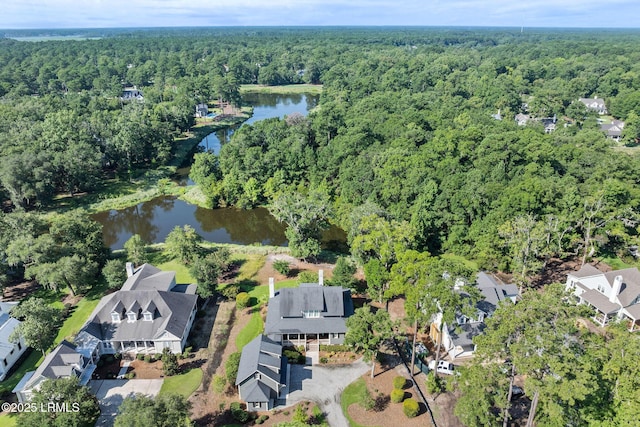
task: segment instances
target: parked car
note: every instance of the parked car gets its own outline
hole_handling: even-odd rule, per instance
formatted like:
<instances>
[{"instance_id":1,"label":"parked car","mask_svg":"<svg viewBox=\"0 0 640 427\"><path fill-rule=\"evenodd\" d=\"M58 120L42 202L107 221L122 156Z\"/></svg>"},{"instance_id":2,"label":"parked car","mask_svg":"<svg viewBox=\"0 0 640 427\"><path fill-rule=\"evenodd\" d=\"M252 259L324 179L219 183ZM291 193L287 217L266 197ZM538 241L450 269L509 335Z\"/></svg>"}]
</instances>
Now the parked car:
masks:
<instances>
[{"instance_id":1,"label":"parked car","mask_svg":"<svg viewBox=\"0 0 640 427\"><path fill-rule=\"evenodd\" d=\"M452 363L440 360L438 363L437 369L436 370L435 360L431 360L428 365L430 369L442 374L450 375L454 374L454 370L455 368L453 364Z\"/></svg>"}]
</instances>

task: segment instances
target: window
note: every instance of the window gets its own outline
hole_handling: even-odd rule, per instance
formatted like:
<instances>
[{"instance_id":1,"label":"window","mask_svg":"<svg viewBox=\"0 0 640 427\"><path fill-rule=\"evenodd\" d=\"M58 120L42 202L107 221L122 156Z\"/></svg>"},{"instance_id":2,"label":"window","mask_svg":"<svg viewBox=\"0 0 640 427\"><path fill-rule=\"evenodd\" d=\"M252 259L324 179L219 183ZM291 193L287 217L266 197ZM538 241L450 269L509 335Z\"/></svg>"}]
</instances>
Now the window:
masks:
<instances>
[{"instance_id":1,"label":"window","mask_svg":"<svg viewBox=\"0 0 640 427\"><path fill-rule=\"evenodd\" d=\"M13 354L14 350L14 349L13 347L10 351L10 354Z\"/></svg>"},{"instance_id":2,"label":"window","mask_svg":"<svg viewBox=\"0 0 640 427\"><path fill-rule=\"evenodd\" d=\"M258 372L257 371L254 375L254 378L259 380L260 378L261 380L261 374Z\"/></svg>"},{"instance_id":3,"label":"window","mask_svg":"<svg viewBox=\"0 0 640 427\"><path fill-rule=\"evenodd\" d=\"M288 339L291 340L298 340L298 334L288 334Z\"/></svg>"},{"instance_id":4,"label":"window","mask_svg":"<svg viewBox=\"0 0 640 427\"><path fill-rule=\"evenodd\" d=\"M136 314L134 313L128 312L130 313L127 313L128 322L134 322L136 319Z\"/></svg>"},{"instance_id":5,"label":"window","mask_svg":"<svg viewBox=\"0 0 640 427\"><path fill-rule=\"evenodd\" d=\"M112 322L120 322L121 319L118 313L112 312L111 314Z\"/></svg>"},{"instance_id":6,"label":"window","mask_svg":"<svg viewBox=\"0 0 640 427\"><path fill-rule=\"evenodd\" d=\"M312 310L310 311L303 311L303 318L319 318L320 316L320 311L318 310Z\"/></svg>"},{"instance_id":7,"label":"window","mask_svg":"<svg viewBox=\"0 0 640 427\"><path fill-rule=\"evenodd\" d=\"M253 407L255 408L259 408L261 407L261 403L259 402L253 402Z\"/></svg>"},{"instance_id":8,"label":"window","mask_svg":"<svg viewBox=\"0 0 640 427\"><path fill-rule=\"evenodd\" d=\"M600 293L604 293L604 286L602 284L598 284L597 289Z\"/></svg>"},{"instance_id":9,"label":"window","mask_svg":"<svg viewBox=\"0 0 640 427\"><path fill-rule=\"evenodd\" d=\"M145 312L144 315L144 321L152 321L153 319L152 314L148 312Z\"/></svg>"},{"instance_id":10,"label":"window","mask_svg":"<svg viewBox=\"0 0 640 427\"><path fill-rule=\"evenodd\" d=\"M3 359L3 363L6 368L7 365L7 360L5 359Z\"/></svg>"},{"instance_id":11,"label":"window","mask_svg":"<svg viewBox=\"0 0 640 427\"><path fill-rule=\"evenodd\" d=\"M21 344L19 341L17 345L18 346L18 350L21 350L22 348Z\"/></svg>"}]
</instances>

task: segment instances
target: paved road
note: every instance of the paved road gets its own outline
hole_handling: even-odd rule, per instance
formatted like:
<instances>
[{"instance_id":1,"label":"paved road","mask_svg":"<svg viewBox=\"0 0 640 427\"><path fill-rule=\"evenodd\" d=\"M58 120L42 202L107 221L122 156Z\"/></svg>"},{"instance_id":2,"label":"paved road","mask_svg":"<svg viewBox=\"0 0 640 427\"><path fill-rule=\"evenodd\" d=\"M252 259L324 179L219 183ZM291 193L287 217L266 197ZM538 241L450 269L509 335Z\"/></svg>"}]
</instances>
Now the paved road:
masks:
<instances>
[{"instance_id":1,"label":"paved road","mask_svg":"<svg viewBox=\"0 0 640 427\"><path fill-rule=\"evenodd\" d=\"M96 426L106 427L113 425L116 416L120 405L125 398L134 396L137 392L143 394L153 397L158 394L163 383L163 379L151 380L128 380L120 379L118 380L93 380L89 384L93 392L96 396L99 402L101 414L96 423Z\"/></svg>"},{"instance_id":2,"label":"paved road","mask_svg":"<svg viewBox=\"0 0 640 427\"><path fill-rule=\"evenodd\" d=\"M287 397L287 406L306 400L316 402L326 415L326 419L331 427L349 427L348 421L342 412L340 404L340 396L345 387L370 370L370 366L361 359L350 365L333 367L316 365L312 366L290 365L290 372L289 393Z\"/></svg>"}]
</instances>

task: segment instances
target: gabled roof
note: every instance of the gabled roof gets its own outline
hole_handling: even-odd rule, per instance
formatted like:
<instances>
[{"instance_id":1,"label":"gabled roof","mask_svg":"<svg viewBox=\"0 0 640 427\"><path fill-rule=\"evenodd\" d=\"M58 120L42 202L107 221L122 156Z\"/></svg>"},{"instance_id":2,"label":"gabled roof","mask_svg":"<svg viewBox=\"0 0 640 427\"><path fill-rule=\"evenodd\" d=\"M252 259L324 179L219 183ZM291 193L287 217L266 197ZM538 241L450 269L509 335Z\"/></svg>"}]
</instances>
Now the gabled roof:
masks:
<instances>
[{"instance_id":1,"label":"gabled roof","mask_svg":"<svg viewBox=\"0 0 640 427\"><path fill-rule=\"evenodd\" d=\"M633 303L640 294L640 272L636 267L608 272L603 274L611 287L612 287L616 276L622 276L623 283L619 293L618 293L617 297L623 307L626 307Z\"/></svg>"},{"instance_id":2,"label":"gabled roof","mask_svg":"<svg viewBox=\"0 0 640 427\"><path fill-rule=\"evenodd\" d=\"M14 318L9 316L10 315L4 312L0 314L0 359L5 358L14 348L15 344L9 340L10 337L14 330L20 325L20 321Z\"/></svg>"},{"instance_id":3,"label":"gabled roof","mask_svg":"<svg viewBox=\"0 0 640 427\"><path fill-rule=\"evenodd\" d=\"M581 295L582 298L590 304L597 308L600 311L606 314L616 313L621 309L620 305L611 302L606 296L595 289L590 289Z\"/></svg>"},{"instance_id":4,"label":"gabled roof","mask_svg":"<svg viewBox=\"0 0 640 427\"><path fill-rule=\"evenodd\" d=\"M269 300L267 316L265 324L265 334L280 334L285 333L289 334L320 333L346 333L346 319L353 314L354 309L350 291L341 287L323 286L316 284L304 284L297 288L283 288L275 296ZM316 309L322 305L319 318L302 318L302 311ZM316 297L318 301L310 301L311 296Z\"/></svg>"},{"instance_id":5,"label":"gabled roof","mask_svg":"<svg viewBox=\"0 0 640 427\"><path fill-rule=\"evenodd\" d=\"M242 353L237 373L236 385L240 384L258 372L273 380L275 384L280 383L280 375L282 346L263 335L259 335L243 347ZM274 388L274 384L269 384L270 388Z\"/></svg>"},{"instance_id":6,"label":"gabled roof","mask_svg":"<svg viewBox=\"0 0 640 427\"><path fill-rule=\"evenodd\" d=\"M175 277L176 273L173 271L163 271L149 264L144 264L137 268L132 276L128 277L120 290L127 291L125 290L154 289L160 291L167 291L171 290L171 286L175 283Z\"/></svg>"},{"instance_id":7,"label":"gabled roof","mask_svg":"<svg viewBox=\"0 0 640 427\"><path fill-rule=\"evenodd\" d=\"M85 364L85 360L83 356L76 351L76 346L65 340L63 340L54 350L47 355L42 363L36 370L29 380L24 385L24 389L29 389L38 382L41 378L52 379L71 377L71 375L78 376L81 374L80 370Z\"/></svg>"},{"instance_id":8,"label":"gabled roof","mask_svg":"<svg viewBox=\"0 0 640 427\"><path fill-rule=\"evenodd\" d=\"M480 272L477 276L476 281L478 289L484 298L477 303L478 308L488 314L492 314L502 300L516 298L519 294L519 290L517 286L513 284L504 284L493 276L485 272Z\"/></svg>"},{"instance_id":9,"label":"gabled roof","mask_svg":"<svg viewBox=\"0 0 640 427\"><path fill-rule=\"evenodd\" d=\"M327 317L344 316L345 312L344 300L345 298L344 292L346 291L342 287L324 286L317 284L306 283L297 288L283 288L275 298L279 298L280 302L279 309L279 313L280 317L302 317L302 313L306 311L320 311L322 317Z\"/></svg>"},{"instance_id":10,"label":"gabled roof","mask_svg":"<svg viewBox=\"0 0 640 427\"><path fill-rule=\"evenodd\" d=\"M158 338L167 332L176 337L181 338L186 331L188 324L189 317L197 301L197 295L151 290L133 290L131 291L119 291L102 298L98 305L83 328L83 330L100 339L109 341L152 340ZM130 323L126 317L119 322L113 322L111 317L112 307L134 307L136 315L139 307L155 306L155 315L152 321L146 321L142 318Z\"/></svg>"},{"instance_id":11,"label":"gabled roof","mask_svg":"<svg viewBox=\"0 0 640 427\"><path fill-rule=\"evenodd\" d=\"M590 277L598 275L603 274L602 272L595 267L589 264L584 264L580 269L580 270L574 272L570 272L569 275L570 275L577 278L581 278Z\"/></svg>"},{"instance_id":12,"label":"gabled roof","mask_svg":"<svg viewBox=\"0 0 640 427\"><path fill-rule=\"evenodd\" d=\"M460 325L448 327L448 332L454 346L458 346L467 351L473 351L475 347L473 340L474 337L482 334L486 326L483 321L476 323L468 323Z\"/></svg>"}]
</instances>

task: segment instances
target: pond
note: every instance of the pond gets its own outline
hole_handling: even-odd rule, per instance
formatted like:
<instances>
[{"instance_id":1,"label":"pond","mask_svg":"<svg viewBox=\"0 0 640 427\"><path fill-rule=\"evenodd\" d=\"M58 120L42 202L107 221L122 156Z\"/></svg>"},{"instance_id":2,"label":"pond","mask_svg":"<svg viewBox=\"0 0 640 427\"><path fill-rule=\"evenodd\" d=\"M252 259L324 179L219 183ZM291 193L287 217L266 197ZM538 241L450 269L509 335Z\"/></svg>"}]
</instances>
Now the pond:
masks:
<instances>
[{"instance_id":1,"label":"pond","mask_svg":"<svg viewBox=\"0 0 640 427\"><path fill-rule=\"evenodd\" d=\"M243 94L243 102L253 107L253 116L241 124L214 132L206 136L199 144L200 149L204 151L211 151L216 154L220 152L221 145L227 142L234 131L244 124L251 124L257 121L277 117L283 118L294 113L299 113L307 117L309 111L318 105L319 95L301 94L288 94L284 95L276 94L252 93Z\"/></svg>"},{"instance_id":2,"label":"pond","mask_svg":"<svg viewBox=\"0 0 640 427\"><path fill-rule=\"evenodd\" d=\"M257 243L265 245L286 246L285 225L281 224L264 208L258 208L247 210L232 208L208 209L189 204L174 197L168 196L157 198L130 208L100 212L91 217L102 224L105 244L112 249L121 249L126 241L134 234L138 234L149 243L163 242L170 231L176 226L191 225L205 240L220 243L231 243L247 245ZM317 105L319 97L315 95L294 94L288 95L266 94L247 94L242 97L246 102L254 107L253 116L245 122L250 124L256 121L274 117L283 117L297 112L306 116L311 109ZM346 234L338 227L332 227L323 234L323 247L336 251L346 251ZM228 130L211 134L202 141L201 146L218 153L221 139L225 142L239 125ZM178 174L183 176L182 183L188 185L193 184L187 178L189 167L178 169Z\"/></svg>"},{"instance_id":3,"label":"pond","mask_svg":"<svg viewBox=\"0 0 640 427\"><path fill-rule=\"evenodd\" d=\"M163 242L170 231L176 226L191 225L205 240L220 243L231 243L247 245L258 243L263 245L286 246L287 242L284 232L285 226L277 221L265 208L256 208L249 210L229 208L208 209L189 204L181 200L169 196L154 199L129 208L106 211L91 215L91 218L103 224L104 243L112 249L121 249L126 241L134 234L138 234L149 243ZM331 226L323 235L323 247L337 251L344 250L346 235L341 229Z\"/></svg>"}]
</instances>

